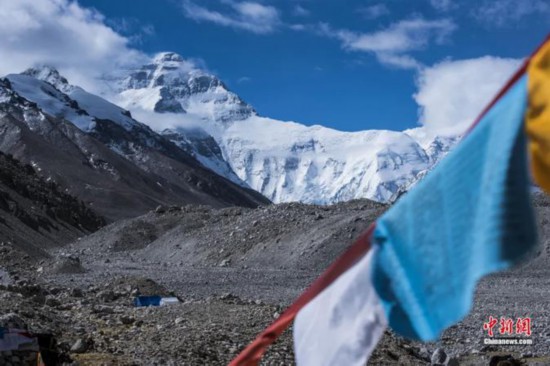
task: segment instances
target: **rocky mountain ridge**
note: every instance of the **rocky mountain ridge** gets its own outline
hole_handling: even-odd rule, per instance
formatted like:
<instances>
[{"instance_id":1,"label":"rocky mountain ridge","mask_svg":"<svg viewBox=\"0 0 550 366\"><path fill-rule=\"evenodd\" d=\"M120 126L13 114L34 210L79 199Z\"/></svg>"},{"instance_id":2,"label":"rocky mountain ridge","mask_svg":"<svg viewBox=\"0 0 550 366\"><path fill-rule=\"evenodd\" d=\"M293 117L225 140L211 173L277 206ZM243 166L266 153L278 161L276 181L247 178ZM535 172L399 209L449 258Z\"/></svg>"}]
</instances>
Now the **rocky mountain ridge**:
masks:
<instances>
[{"instance_id":1,"label":"rocky mountain ridge","mask_svg":"<svg viewBox=\"0 0 550 366\"><path fill-rule=\"evenodd\" d=\"M69 84L54 69L28 70L23 74L12 74L0 81L0 150L12 154L22 161L35 164L43 175L57 182L88 203L111 220L136 215L162 204L202 203L220 207L231 205L253 206L270 202L244 184L238 185L218 175L203 165L190 154L147 126L134 120L130 113L97 96ZM42 77L53 83L35 78Z\"/></svg>"}]
</instances>

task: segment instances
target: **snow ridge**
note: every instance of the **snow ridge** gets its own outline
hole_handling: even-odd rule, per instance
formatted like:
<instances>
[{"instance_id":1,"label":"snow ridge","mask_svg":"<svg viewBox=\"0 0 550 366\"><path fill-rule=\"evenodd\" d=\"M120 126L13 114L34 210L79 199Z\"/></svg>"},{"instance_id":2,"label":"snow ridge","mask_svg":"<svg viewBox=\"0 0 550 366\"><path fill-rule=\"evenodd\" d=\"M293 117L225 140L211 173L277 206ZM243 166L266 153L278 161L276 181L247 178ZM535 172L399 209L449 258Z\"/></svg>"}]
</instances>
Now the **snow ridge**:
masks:
<instances>
[{"instance_id":1,"label":"snow ridge","mask_svg":"<svg viewBox=\"0 0 550 366\"><path fill-rule=\"evenodd\" d=\"M320 126L306 126L293 122L285 122L259 116L253 108L231 91L216 77L202 70L175 53L167 52L154 56L150 63L127 73L118 74L111 89L117 92L113 100L137 115L145 110L149 124L159 130L167 129L170 140L186 145L203 164L232 180L236 177L275 202L301 201L306 203L327 204L358 198L369 198L386 203L403 186L409 185L422 172L428 170L447 153L455 140L428 135L422 127L402 132L382 131L342 132ZM193 135L197 128L211 135L221 150L222 154L200 151L195 147L199 141ZM213 155L217 159L211 163Z\"/></svg>"}]
</instances>

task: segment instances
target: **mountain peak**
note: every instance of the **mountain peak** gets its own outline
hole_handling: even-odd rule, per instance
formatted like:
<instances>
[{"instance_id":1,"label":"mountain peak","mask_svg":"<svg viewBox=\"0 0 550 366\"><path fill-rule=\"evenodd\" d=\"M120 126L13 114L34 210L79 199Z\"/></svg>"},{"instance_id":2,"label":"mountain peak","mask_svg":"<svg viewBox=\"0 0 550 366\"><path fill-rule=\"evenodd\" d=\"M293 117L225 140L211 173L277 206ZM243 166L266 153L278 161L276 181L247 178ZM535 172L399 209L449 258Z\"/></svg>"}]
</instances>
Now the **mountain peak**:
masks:
<instances>
[{"instance_id":1,"label":"mountain peak","mask_svg":"<svg viewBox=\"0 0 550 366\"><path fill-rule=\"evenodd\" d=\"M59 72L55 67L48 65L41 65L41 66L30 68L20 74L30 76L35 78L49 83L61 91L66 92L72 88L67 79L59 73Z\"/></svg>"},{"instance_id":2,"label":"mountain peak","mask_svg":"<svg viewBox=\"0 0 550 366\"><path fill-rule=\"evenodd\" d=\"M153 59L153 63L157 64L169 62L176 62L180 63L185 61L183 57L180 55L174 52L162 52L157 54L156 54L154 58Z\"/></svg>"},{"instance_id":3,"label":"mountain peak","mask_svg":"<svg viewBox=\"0 0 550 366\"><path fill-rule=\"evenodd\" d=\"M228 122L245 119L256 114L255 110L236 94L230 91L218 77L198 67L191 61L174 52L162 52L155 55L148 63L114 79L114 88L119 94L117 101L124 108L131 110L135 108L162 113L174 113L189 114L200 120L206 119L218 122Z\"/></svg>"}]
</instances>

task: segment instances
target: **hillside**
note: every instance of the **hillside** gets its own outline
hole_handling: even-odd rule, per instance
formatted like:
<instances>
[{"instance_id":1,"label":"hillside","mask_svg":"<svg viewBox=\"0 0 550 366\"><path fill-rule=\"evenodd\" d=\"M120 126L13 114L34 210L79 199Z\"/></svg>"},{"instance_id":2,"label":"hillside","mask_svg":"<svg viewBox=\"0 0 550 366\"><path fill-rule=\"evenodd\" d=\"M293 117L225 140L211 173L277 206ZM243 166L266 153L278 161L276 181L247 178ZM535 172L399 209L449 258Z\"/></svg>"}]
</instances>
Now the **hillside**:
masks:
<instances>
[{"instance_id":1,"label":"hillside","mask_svg":"<svg viewBox=\"0 0 550 366\"><path fill-rule=\"evenodd\" d=\"M0 241L2 245L2 254L0 262L9 261L10 250L22 251L34 258L46 257L48 250L66 244L90 233L98 229L105 224L105 219L94 212L81 201L64 192L62 188L53 182L45 180L38 175L33 167L22 163L16 160L11 156L0 153Z\"/></svg>"}]
</instances>

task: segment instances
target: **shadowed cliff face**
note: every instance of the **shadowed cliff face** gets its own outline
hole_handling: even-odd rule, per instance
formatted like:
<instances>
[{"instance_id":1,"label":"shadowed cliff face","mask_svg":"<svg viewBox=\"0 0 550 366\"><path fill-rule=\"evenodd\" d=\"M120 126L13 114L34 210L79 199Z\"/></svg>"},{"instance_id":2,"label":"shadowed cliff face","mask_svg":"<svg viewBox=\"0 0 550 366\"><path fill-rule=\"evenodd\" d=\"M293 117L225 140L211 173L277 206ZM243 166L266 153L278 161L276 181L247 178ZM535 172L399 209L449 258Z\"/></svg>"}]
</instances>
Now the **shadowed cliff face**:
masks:
<instances>
[{"instance_id":1,"label":"shadowed cliff face","mask_svg":"<svg viewBox=\"0 0 550 366\"><path fill-rule=\"evenodd\" d=\"M84 236L96 230L105 224L105 219L93 211L78 199L64 192L60 186L51 180L47 181L38 175L32 166L15 160L12 156L0 153L0 242L9 243L13 247L24 251L33 256L43 255L47 249L65 244L79 237Z\"/></svg>"}]
</instances>

